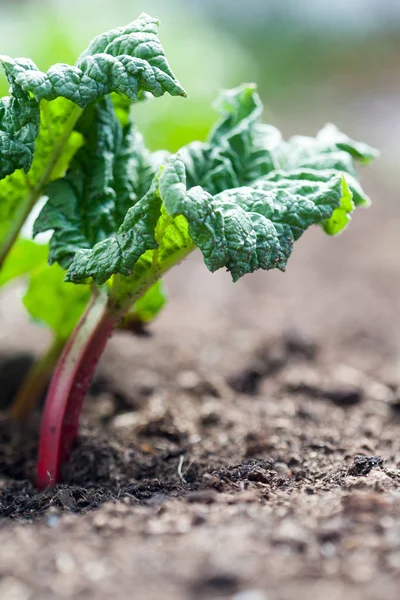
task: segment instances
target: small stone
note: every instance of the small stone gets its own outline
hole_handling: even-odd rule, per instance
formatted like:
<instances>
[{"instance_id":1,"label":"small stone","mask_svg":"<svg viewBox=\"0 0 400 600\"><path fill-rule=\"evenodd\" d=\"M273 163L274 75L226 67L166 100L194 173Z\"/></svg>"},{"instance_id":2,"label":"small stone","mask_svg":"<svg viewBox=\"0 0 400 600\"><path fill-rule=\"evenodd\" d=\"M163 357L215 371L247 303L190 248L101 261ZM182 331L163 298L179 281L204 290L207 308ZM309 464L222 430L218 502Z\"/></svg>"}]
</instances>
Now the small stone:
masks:
<instances>
[{"instance_id":1,"label":"small stone","mask_svg":"<svg viewBox=\"0 0 400 600\"><path fill-rule=\"evenodd\" d=\"M381 457L373 456L363 456L359 455L354 458L352 466L348 470L348 475L355 476L361 476L369 474L373 468L381 467L385 461Z\"/></svg>"},{"instance_id":2,"label":"small stone","mask_svg":"<svg viewBox=\"0 0 400 600\"><path fill-rule=\"evenodd\" d=\"M278 462L274 463L273 468L280 476L287 477L291 477L291 471L286 463L282 462Z\"/></svg>"},{"instance_id":3,"label":"small stone","mask_svg":"<svg viewBox=\"0 0 400 600\"><path fill-rule=\"evenodd\" d=\"M92 522L94 526L95 527L100 529L101 528L105 527L108 521L108 516L105 514L100 512L100 513L95 514L95 515Z\"/></svg>"},{"instance_id":4,"label":"small stone","mask_svg":"<svg viewBox=\"0 0 400 600\"><path fill-rule=\"evenodd\" d=\"M46 519L46 524L49 526L47 527L53 528L57 526L60 520L60 516L59 515L51 514L52 515L48 515Z\"/></svg>"},{"instance_id":5,"label":"small stone","mask_svg":"<svg viewBox=\"0 0 400 600\"><path fill-rule=\"evenodd\" d=\"M55 557L56 567L58 571L64 574L70 574L75 570L76 566L75 562L70 554L65 552L61 552Z\"/></svg>"},{"instance_id":6,"label":"small stone","mask_svg":"<svg viewBox=\"0 0 400 600\"><path fill-rule=\"evenodd\" d=\"M278 544L281 543L295 546L297 550L302 551L304 550L308 542L308 536L307 531L296 523L291 519L287 519L281 523L273 536L273 541Z\"/></svg>"},{"instance_id":7,"label":"small stone","mask_svg":"<svg viewBox=\"0 0 400 600\"><path fill-rule=\"evenodd\" d=\"M244 590L236 594L232 597L232 600L268 600L268 598L265 592L261 590L251 589L247 589L249 590Z\"/></svg>"},{"instance_id":8,"label":"small stone","mask_svg":"<svg viewBox=\"0 0 400 600\"><path fill-rule=\"evenodd\" d=\"M189 370L185 370L177 374L177 383L181 388L189 390L194 388L199 385L200 381L199 375L195 371Z\"/></svg>"},{"instance_id":9,"label":"small stone","mask_svg":"<svg viewBox=\"0 0 400 600\"><path fill-rule=\"evenodd\" d=\"M377 471L370 474L367 477L359 479L364 479L364 481L360 481L353 487L358 488L366 487L371 488L378 492L387 491L394 488L394 483L392 479L388 475L382 471Z\"/></svg>"},{"instance_id":10,"label":"small stone","mask_svg":"<svg viewBox=\"0 0 400 600\"><path fill-rule=\"evenodd\" d=\"M338 406L345 407L349 407L360 403L363 397L363 390L359 386L355 385L348 385L338 385L334 387L325 389L323 395L328 399Z\"/></svg>"},{"instance_id":11,"label":"small stone","mask_svg":"<svg viewBox=\"0 0 400 600\"><path fill-rule=\"evenodd\" d=\"M116 416L112 419L110 423L112 427L117 429L132 428L139 424L141 420L141 415L136 412L128 412L120 414Z\"/></svg>"},{"instance_id":12,"label":"small stone","mask_svg":"<svg viewBox=\"0 0 400 600\"><path fill-rule=\"evenodd\" d=\"M217 493L211 489L206 489L204 490L198 490L190 493L186 496L186 500L190 503L194 503L211 504L216 501Z\"/></svg>"}]
</instances>

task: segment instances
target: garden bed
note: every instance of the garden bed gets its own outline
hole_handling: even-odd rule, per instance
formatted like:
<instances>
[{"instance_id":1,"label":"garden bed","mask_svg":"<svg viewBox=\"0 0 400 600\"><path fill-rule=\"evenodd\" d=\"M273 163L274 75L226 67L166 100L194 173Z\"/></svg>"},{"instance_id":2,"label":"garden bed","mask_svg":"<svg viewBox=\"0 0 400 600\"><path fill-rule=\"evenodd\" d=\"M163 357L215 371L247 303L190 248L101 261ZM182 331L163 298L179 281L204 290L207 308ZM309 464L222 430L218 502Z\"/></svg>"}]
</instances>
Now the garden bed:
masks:
<instances>
[{"instance_id":1,"label":"garden bed","mask_svg":"<svg viewBox=\"0 0 400 600\"><path fill-rule=\"evenodd\" d=\"M400 573L400 412L397 365L399 317L394 282L400 271L399 263L390 259L395 238L395 207L388 204L373 213L362 212L352 231L334 246L316 231L300 244L287 275L258 273L236 285L234 295L224 274L209 275L195 256L168 280L173 300L163 316L151 326L151 337L139 338L117 332L106 352L85 407L79 443L64 473L65 483L38 495L30 482L34 468L37 422L33 420L24 436L2 416L0 427L0 546L0 598L94 598L198 599L233 598L240 600L397 598ZM43 344L36 328L25 326L15 307L14 324L8 305L7 318L0 312L2 332L1 351L9 359ZM17 380L28 361L20 361L13 373ZM381 217L387 225L376 232L374 220ZM368 256L360 251L368 243ZM13 371L7 364L8 382Z\"/></svg>"}]
</instances>

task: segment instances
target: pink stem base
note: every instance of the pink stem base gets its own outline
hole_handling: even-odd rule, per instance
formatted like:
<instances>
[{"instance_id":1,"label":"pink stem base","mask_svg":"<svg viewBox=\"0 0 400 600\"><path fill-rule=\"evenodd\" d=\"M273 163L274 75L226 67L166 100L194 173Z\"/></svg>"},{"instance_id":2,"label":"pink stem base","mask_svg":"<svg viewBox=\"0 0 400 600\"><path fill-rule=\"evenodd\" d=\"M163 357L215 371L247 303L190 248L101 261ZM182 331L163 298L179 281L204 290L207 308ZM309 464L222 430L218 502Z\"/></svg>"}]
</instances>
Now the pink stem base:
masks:
<instances>
[{"instance_id":1,"label":"pink stem base","mask_svg":"<svg viewBox=\"0 0 400 600\"><path fill-rule=\"evenodd\" d=\"M61 480L61 468L68 458L77 438L80 416L84 399L93 377L96 367L105 347L107 342L118 322L118 318L109 312L103 299L98 296L91 301L74 333L66 345L63 351L53 376L47 396L41 424L36 477L37 489L42 490L53 486Z\"/></svg>"}]
</instances>

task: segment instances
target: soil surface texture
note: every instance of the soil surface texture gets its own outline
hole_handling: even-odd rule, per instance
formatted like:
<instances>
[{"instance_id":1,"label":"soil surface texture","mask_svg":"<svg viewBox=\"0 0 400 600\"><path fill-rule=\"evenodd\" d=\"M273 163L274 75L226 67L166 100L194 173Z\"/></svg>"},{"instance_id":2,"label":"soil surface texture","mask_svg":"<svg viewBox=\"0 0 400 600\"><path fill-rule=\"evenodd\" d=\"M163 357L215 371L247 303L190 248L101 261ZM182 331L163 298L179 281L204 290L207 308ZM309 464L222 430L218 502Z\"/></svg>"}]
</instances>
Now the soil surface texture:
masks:
<instances>
[{"instance_id":1,"label":"soil surface texture","mask_svg":"<svg viewBox=\"0 0 400 600\"><path fill-rule=\"evenodd\" d=\"M287 273L258 273L232 286L227 273L209 274L195 255L167 278L171 301L163 315L149 328L149 338L116 333L103 357L85 406L79 442L65 470L65 483L38 495L32 485L39 414L23 429L10 423L4 409L0 419L0 599L21 600L73 599L254 600L396 600L400 589L400 501L399 286L400 266L398 250L399 212L395 203L386 202L369 211L360 211L351 229L336 241L315 230L299 242ZM12 289L3 296L0 306L0 360L1 403L5 408L34 355L40 353L48 341L44 331L25 320Z\"/></svg>"}]
</instances>

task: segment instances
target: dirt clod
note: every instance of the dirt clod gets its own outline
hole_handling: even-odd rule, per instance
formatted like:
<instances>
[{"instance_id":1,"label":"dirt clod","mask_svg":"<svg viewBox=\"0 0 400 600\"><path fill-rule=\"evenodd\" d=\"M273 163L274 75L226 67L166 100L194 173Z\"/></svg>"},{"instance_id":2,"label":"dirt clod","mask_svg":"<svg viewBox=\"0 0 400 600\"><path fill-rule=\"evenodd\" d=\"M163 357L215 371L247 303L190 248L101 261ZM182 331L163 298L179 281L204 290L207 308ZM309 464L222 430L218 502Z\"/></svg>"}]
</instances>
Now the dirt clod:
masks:
<instances>
[{"instance_id":1,"label":"dirt clod","mask_svg":"<svg viewBox=\"0 0 400 600\"><path fill-rule=\"evenodd\" d=\"M352 466L348 469L348 474L354 476L361 476L369 474L373 468L381 467L385 461L382 458L374 456L355 456Z\"/></svg>"}]
</instances>

